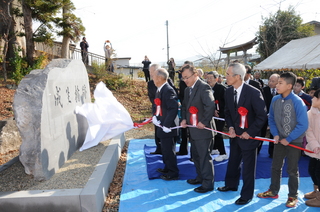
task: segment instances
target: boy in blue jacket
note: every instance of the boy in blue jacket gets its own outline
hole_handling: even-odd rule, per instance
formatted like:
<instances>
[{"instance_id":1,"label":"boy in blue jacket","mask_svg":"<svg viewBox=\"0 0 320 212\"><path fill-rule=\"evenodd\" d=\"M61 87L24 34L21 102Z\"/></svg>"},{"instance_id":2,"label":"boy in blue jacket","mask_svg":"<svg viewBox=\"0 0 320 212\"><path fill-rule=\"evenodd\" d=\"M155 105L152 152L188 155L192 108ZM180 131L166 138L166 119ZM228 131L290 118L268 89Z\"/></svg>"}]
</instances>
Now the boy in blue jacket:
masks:
<instances>
[{"instance_id":1,"label":"boy in blue jacket","mask_svg":"<svg viewBox=\"0 0 320 212\"><path fill-rule=\"evenodd\" d=\"M283 166L285 157L287 158L287 171L289 176L288 185L289 190L288 199L286 203L286 207L296 207L298 200L297 198L298 194L299 178L298 163L301 154L301 150L288 146L288 143L301 147L305 132L308 128L308 119L306 106L300 97L294 94L292 90L297 80L296 75L291 72L286 72L281 75L276 87L278 95L273 97L269 111L269 124L271 133L274 137L274 148L271 172L271 184L268 191L256 195L261 198L278 198L278 192L279 192Z\"/></svg>"}]
</instances>

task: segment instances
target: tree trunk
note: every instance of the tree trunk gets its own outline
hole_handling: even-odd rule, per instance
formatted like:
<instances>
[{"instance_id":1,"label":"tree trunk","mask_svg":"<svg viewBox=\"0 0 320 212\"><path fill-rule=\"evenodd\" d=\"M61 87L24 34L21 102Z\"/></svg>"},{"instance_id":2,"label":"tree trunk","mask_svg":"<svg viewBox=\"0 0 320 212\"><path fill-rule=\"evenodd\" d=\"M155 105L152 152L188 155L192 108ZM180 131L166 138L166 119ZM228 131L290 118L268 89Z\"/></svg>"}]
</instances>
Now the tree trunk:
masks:
<instances>
[{"instance_id":1,"label":"tree trunk","mask_svg":"<svg viewBox=\"0 0 320 212\"><path fill-rule=\"evenodd\" d=\"M2 66L4 81L5 83L7 80L7 76L6 61L6 57L8 50L8 42L7 35L5 36L3 36L4 44L2 55Z\"/></svg>"},{"instance_id":2,"label":"tree trunk","mask_svg":"<svg viewBox=\"0 0 320 212\"><path fill-rule=\"evenodd\" d=\"M5 83L7 80L7 71L6 67L8 47L9 41L9 36L12 23L13 20L12 19L10 8L11 8L11 4L13 1L14 0L10 0L7 2L2 2L6 4L7 5L3 5L3 10L1 11L2 21L5 26L5 30L3 32L2 36L1 36L3 41L4 41L3 45L2 56L2 66L4 81Z\"/></svg>"},{"instance_id":3,"label":"tree trunk","mask_svg":"<svg viewBox=\"0 0 320 212\"><path fill-rule=\"evenodd\" d=\"M35 47L33 40L33 36L32 21L32 11L30 7L26 4L24 0L22 2L23 11L24 23L26 42L26 54L29 65L32 66L33 64L33 58Z\"/></svg>"},{"instance_id":4,"label":"tree trunk","mask_svg":"<svg viewBox=\"0 0 320 212\"><path fill-rule=\"evenodd\" d=\"M63 37L61 53L61 57L64 58L69 59L69 48L70 38L66 35L63 36ZM67 15L70 11L70 7L69 4L65 4L62 9L62 13L63 19L65 19L68 23L68 20L66 20L66 13Z\"/></svg>"},{"instance_id":5,"label":"tree trunk","mask_svg":"<svg viewBox=\"0 0 320 212\"><path fill-rule=\"evenodd\" d=\"M70 38L69 38L66 36L63 37L61 52L61 58L64 58L69 59L69 48Z\"/></svg>"}]
</instances>

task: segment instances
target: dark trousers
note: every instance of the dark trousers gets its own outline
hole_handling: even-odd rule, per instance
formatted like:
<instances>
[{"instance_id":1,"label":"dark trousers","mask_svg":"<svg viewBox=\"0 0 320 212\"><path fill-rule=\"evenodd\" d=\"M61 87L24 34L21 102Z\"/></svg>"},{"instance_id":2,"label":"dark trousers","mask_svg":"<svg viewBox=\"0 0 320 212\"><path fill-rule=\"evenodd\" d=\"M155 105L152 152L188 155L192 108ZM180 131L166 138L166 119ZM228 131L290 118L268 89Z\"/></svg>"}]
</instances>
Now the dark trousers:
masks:
<instances>
[{"instance_id":1,"label":"dark trousers","mask_svg":"<svg viewBox=\"0 0 320 212\"><path fill-rule=\"evenodd\" d=\"M188 154L188 128L181 128L181 141L179 149L179 153L182 154Z\"/></svg>"},{"instance_id":2,"label":"dark trousers","mask_svg":"<svg viewBox=\"0 0 320 212\"><path fill-rule=\"evenodd\" d=\"M279 143L275 145L274 146L274 153L272 162L271 173L271 181L270 190L271 190L273 194L278 194L281 184L282 171L284 163L284 159L286 158L287 168L287 172L289 177L288 184L288 188L289 192L288 196L291 197L297 198L298 194L299 177L298 164L301 154L301 150L294 148L290 146L285 146L280 143ZM296 143L291 143L294 145L300 146L301 148L301 142L300 145Z\"/></svg>"},{"instance_id":3,"label":"dark trousers","mask_svg":"<svg viewBox=\"0 0 320 212\"><path fill-rule=\"evenodd\" d=\"M88 52L83 50L81 52L82 60L85 65L88 65Z\"/></svg>"},{"instance_id":4,"label":"dark trousers","mask_svg":"<svg viewBox=\"0 0 320 212\"><path fill-rule=\"evenodd\" d=\"M230 138L230 153L225 180L225 186L233 188L238 188L240 180L241 170L242 166L242 172L243 186L240 194L242 198L247 200L253 198L255 181L256 164L257 154L257 146L250 149L242 149L239 144L239 142L247 142L239 138Z\"/></svg>"},{"instance_id":5,"label":"dark trousers","mask_svg":"<svg viewBox=\"0 0 320 212\"><path fill-rule=\"evenodd\" d=\"M161 147L161 143L160 139L157 135L157 126L154 126L155 132L155 140L156 148L155 152L160 153L162 152Z\"/></svg>"},{"instance_id":6,"label":"dark trousers","mask_svg":"<svg viewBox=\"0 0 320 212\"><path fill-rule=\"evenodd\" d=\"M161 143L161 147L163 163L165 164L164 170L166 170L168 171L167 175L173 177L178 177L179 175L179 170L177 166L177 160L175 152L175 142L174 137L169 137L167 138L160 138Z\"/></svg>"},{"instance_id":7,"label":"dark trousers","mask_svg":"<svg viewBox=\"0 0 320 212\"><path fill-rule=\"evenodd\" d=\"M312 158L310 158L308 170L309 175L310 175L314 185L320 186L320 159Z\"/></svg>"},{"instance_id":8,"label":"dark trousers","mask_svg":"<svg viewBox=\"0 0 320 212\"><path fill-rule=\"evenodd\" d=\"M268 149L268 153L271 158L273 157L274 143L272 142L268 142L269 144ZM267 121L261 130L261 137L266 137L267 130L268 124L268 123ZM258 148L258 155L262 147L263 143L263 141L260 141L260 144ZM273 139L273 136L270 132L270 139Z\"/></svg>"},{"instance_id":9,"label":"dark trousers","mask_svg":"<svg viewBox=\"0 0 320 212\"><path fill-rule=\"evenodd\" d=\"M219 149L217 150L221 153L219 154L222 155L226 154L223 138L222 134L218 133L217 133L214 138L214 141L212 146L213 146L210 150L212 151L214 149ZM216 128L217 130L222 132L224 128L225 124L225 121L217 120L215 120Z\"/></svg>"},{"instance_id":10,"label":"dark trousers","mask_svg":"<svg viewBox=\"0 0 320 212\"><path fill-rule=\"evenodd\" d=\"M196 170L197 175L196 179L201 182L202 182L202 186L209 189L213 188L214 178L214 172L212 159L209 151L210 143L212 142L212 138L204 139L200 140L202 139L193 140L191 135L190 137L192 156Z\"/></svg>"},{"instance_id":11,"label":"dark trousers","mask_svg":"<svg viewBox=\"0 0 320 212\"><path fill-rule=\"evenodd\" d=\"M175 72L174 70L173 70L168 70L169 74L169 79L170 77L172 81L174 84Z\"/></svg>"},{"instance_id":12,"label":"dark trousers","mask_svg":"<svg viewBox=\"0 0 320 212\"><path fill-rule=\"evenodd\" d=\"M146 82L150 81L150 76L149 69L143 69L144 74L145 76Z\"/></svg>"}]
</instances>

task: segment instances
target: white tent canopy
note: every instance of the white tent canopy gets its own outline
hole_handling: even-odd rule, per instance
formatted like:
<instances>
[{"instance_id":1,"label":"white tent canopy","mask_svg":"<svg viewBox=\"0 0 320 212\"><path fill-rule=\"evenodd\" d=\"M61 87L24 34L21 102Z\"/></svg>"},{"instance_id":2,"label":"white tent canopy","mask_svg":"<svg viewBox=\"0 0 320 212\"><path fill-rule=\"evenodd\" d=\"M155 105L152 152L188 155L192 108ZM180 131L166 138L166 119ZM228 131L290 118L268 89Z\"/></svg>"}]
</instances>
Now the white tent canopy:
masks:
<instances>
[{"instance_id":1,"label":"white tent canopy","mask_svg":"<svg viewBox=\"0 0 320 212\"><path fill-rule=\"evenodd\" d=\"M320 69L320 35L315 35L317 36L308 37L291 41L270 56L257 65L252 69L256 70L266 70L289 69L297 69L301 70L316 69Z\"/></svg>"}]
</instances>

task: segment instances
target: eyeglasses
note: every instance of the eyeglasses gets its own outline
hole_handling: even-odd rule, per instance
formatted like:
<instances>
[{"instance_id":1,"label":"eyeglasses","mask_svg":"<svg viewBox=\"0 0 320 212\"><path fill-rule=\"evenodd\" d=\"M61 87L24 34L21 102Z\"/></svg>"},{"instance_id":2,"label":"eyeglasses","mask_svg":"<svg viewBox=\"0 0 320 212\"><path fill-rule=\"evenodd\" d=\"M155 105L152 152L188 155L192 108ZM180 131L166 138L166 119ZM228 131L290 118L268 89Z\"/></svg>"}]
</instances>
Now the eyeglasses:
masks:
<instances>
[{"instance_id":1,"label":"eyeglasses","mask_svg":"<svg viewBox=\"0 0 320 212\"><path fill-rule=\"evenodd\" d=\"M229 75L227 72L226 77L234 77L238 75L239 74L235 74Z\"/></svg>"},{"instance_id":2,"label":"eyeglasses","mask_svg":"<svg viewBox=\"0 0 320 212\"><path fill-rule=\"evenodd\" d=\"M194 74L194 72L191 76L187 77L181 78L183 81L187 80L193 76Z\"/></svg>"}]
</instances>

